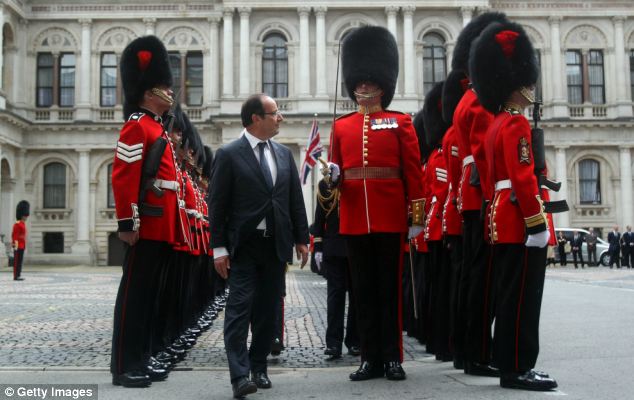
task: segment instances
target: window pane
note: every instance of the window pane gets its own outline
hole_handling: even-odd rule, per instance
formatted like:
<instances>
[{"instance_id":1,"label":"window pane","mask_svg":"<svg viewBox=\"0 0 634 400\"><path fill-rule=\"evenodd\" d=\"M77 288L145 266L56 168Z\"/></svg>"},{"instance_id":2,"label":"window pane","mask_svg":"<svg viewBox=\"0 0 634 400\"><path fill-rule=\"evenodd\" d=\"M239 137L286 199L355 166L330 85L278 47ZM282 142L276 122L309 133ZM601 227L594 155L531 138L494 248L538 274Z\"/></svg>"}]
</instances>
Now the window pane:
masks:
<instances>
[{"instance_id":1,"label":"window pane","mask_svg":"<svg viewBox=\"0 0 634 400\"><path fill-rule=\"evenodd\" d=\"M48 53L39 53L38 56L38 66L43 67L47 67L45 66L52 67L53 65L53 58L52 54Z\"/></svg>"},{"instance_id":2,"label":"window pane","mask_svg":"<svg viewBox=\"0 0 634 400\"><path fill-rule=\"evenodd\" d=\"M54 79L53 78L53 56L49 53L38 53L37 59L36 86L36 107L50 107L53 103L52 93Z\"/></svg>"},{"instance_id":3,"label":"window pane","mask_svg":"<svg viewBox=\"0 0 634 400\"><path fill-rule=\"evenodd\" d=\"M581 104L584 102L583 93L583 82L581 58L581 52L577 50L571 50L566 52L566 70L567 76L568 98L568 102L572 104Z\"/></svg>"},{"instance_id":4,"label":"window pane","mask_svg":"<svg viewBox=\"0 0 634 400\"><path fill-rule=\"evenodd\" d=\"M101 93L101 106L108 107L115 106L116 102L116 88L102 88Z\"/></svg>"},{"instance_id":5,"label":"window pane","mask_svg":"<svg viewBox=\"0 0 634 400\"><path fill-rule=\"evenodd\" d=\"M633 102L634 100L634 49L630 50L630 76L631 92L631 97Z\"/></svg>"},{"instance_id":6,"label":"window pane","mask_svg":"<svg viewBox=\"0 0 634 400\"><path fill-rule=\"evenodd\" d=\"M191 105L202 105L203 81L203 58L201 52L191 52L187 54L186 63L186 88L187 86L186 104Z\"/></svg>"},{"instance_id":7,"label":"window pane","mask_svg":"<svg viewBox=\"0 0 634 400\"><path fill-rule=\"evenodd\" d=\"M433 33L428 33L423 38L424 47L423 50L423 88L425 94L431 89L436 82L440 82L446 78L446 58L445 41L440 35Z\"/></svg>"},{"instance_id":8,"label":"window pane","mask_svg":"<svg viewBox=\"0 0 634 400\"><path fill-rule=\"evenodd\" d=\"M180 53L170 52L169 55L169 60L173 78L173 84L172 89L175 95L175 99L180 102L182 98L181 87L181 60Z\"/></svg>"},{"instance_id":9,"label":"window pane","mask_svg":"<svg viewBox=\"0 0 634 400\"><path fill-rule=\"evenodd\" d=\"M70 107L74 105L75 68L75 58L74 54L60 54L59 83L60 88L59 93L59 107Z\"/></svg>"},{"instance_id":10,"label":"window pane","mask_svg":"<svg viewBox=\"0 0 634 400\"><path fill-rule=\"evenodd\" d=\"M43 204L43 208L65 208L66 178L66 165L59 163L49 163L44 168L44 175L43 180L44 186L43 195L44 199Z\"/></svg>"},{"instance_id":11,"label":"window pane","mask_svg":"<svg viewBox=\"0 0 634 400\"><path fill-rule=\"evenodd\" d=\"M600 163L594 160L583 160L579 162L579 179L580 201L583 204L601 204L600 178Z\"/></svg>"},{"instance_id":12,"label":"window pane","mask_svg":"<svg viewBox=\"0 0 634 400\"><path fill-rule=\"evenodd\" d=\"M588 56L589 60L588 64L588 80L590 92L590 102L594 104L604 104L605 102L604 78L603 55L602 50L591 50Z\"/></svg>"},{"instance_id":13,"label":"window pane","mask_svg":"<svg viewBox=\"0 0 634 400\"><path fill-rule=\"evenodd\" d=\"M264 41L262 60L262 72L263 92L274 97L287 97L288 73L288 58L286 44L286 39L280 34L275 33L267 36Z\"/></svg>"},{"instance_id":14,"label":"window pane","mask_svg":"<svg viewBox=\"0 0 634 400\"><path fill-rule=\"evenodd\" d=\"M202 105L202 101L203 91L202 87L189 87L188 90L187 95L186 104L191 105Z\"/></svg>"},{"instance_id":15,"label":"window pane","mask_svg":"<svg viewBox=\"0 0 634 400\"><path fill-rule=\"evenodd\" d=\"M541 66L541 55L540 51L536 48L535 53L539 73L537 82L536 83L535 93L535 97L537 101L542 101L543 97L542 92L542 87Z\"/></svg>"},{"instance_id":16,"label":"window pane","mask_svg":"<svg viewBox=\"0 0 634 400\"><path fill-rule=\"evenodd\" d=\"M60 58L60 66L65 67L74 67L75 65L75 58L74 54L62 54Z\"/></svg>"},{"instance_id":17,"label":"window pane","mask_svg":"<svg viewBox=\"0 0 634 400\"><path fill-rule=\"evenodd\" d=\"M52 87L53 83L53 70L50 68L40 68L38 71L37 80L38 78L38 83L40 87Z\"/></svg>"},{"instance_id":18,"label":"window pane","mask_svg":"<svg viewBox=\"0 0 634 400\"><path fill-rule=\"evenodd\" d=\"M37 94L37 103L38 107L48 107L52 105L53 99L53 94L52 89L46 88L39 88Z\"/></svg>"}]
</instances>

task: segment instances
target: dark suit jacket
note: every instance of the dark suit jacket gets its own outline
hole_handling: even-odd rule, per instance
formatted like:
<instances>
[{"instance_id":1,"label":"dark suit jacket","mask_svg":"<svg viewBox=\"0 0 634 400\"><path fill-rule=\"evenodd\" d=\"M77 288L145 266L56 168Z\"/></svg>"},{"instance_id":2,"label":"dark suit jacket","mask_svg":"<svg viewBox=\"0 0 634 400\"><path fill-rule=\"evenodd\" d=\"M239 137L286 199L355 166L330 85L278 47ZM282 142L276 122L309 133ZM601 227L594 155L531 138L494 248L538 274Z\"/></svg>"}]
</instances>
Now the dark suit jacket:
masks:
<instances>
[{"instance_id":1,"label":"dark suit jacket","mask_svg":"<svg viewBox=\"0 0 634 400\"><path fill-rule=\"evenodd\" d=\"M322 251L324 256L347 257L347 252L344 238L339 233L339 210L338 199L333 199L333 201L327 201L322 205L319 200L317 201L314 219L313 230L313 234L315 239L314 246L314 252ZM324 181L320 180L318 189L320 194L325 197L331 196L332 192ZM328 215L324 207L329 209L334 201L338 202Z\"/></svg>"},{"instance_id":2,"label":"dark suit jacket","mask_svg":"<svg viewBox=\"0 0 634 400\"><path fill-rule=\"evenodd\" d=\"M584 241L581 235L580 235L575 238L574 235L571 241L571 247L572 251L581 251L582 247L582 245ZM574 249L577 248L577 250Z\"/></svg>"},{"instance_id":3,"label":"dark suit jacket","mask_svg":"<svg viewBox=\"0 0 634 400\"><path fill-rule=\"evenodd\" d=\"M226 247L232 257L236 254L254 232L259 223L272 208L275 222L274 236L278 258L282 261L292 262L294 243L307 244L309 240L307 219L298 172L291 152L287 147L270 140L277 168L276 182L273 188L269 189L260 168L259 163L246 137L242 137L220 148L215 156L210 184L209 211L211 230L211 244L213 248Z\"/></svg>"},{"instance_id":4,"label":"dark suit jacket","mask_svg":"<svg viewBox=\"0 0 634 400\"><path fill-rule=\"evenodd\" d=\"M621 234L619 232L615 235L613 231L610 231L608 235L609 250L618 250L620 247L620 238Z\"/></svg>"}]
</instances>

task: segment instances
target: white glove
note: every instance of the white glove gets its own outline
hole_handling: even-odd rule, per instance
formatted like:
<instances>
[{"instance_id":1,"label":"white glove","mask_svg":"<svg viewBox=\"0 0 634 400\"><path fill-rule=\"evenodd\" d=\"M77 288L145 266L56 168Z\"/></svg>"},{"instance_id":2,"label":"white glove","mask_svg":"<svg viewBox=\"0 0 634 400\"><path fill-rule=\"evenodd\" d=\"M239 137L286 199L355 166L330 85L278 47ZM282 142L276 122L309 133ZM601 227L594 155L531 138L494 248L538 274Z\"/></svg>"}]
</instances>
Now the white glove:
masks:
<instances>
[{"instance_id":1,"label":"white glove","mask_svg":"<svg viewBox=\"0 0 634 400\"><path fill-rule=\"evenodd\" d=\"M318 271L321 271L321 264L323 260L323 252L315 252L314 257L315 261Z\"/></svg>"},{"instance_id":2,"label":"white glove","mask_svg":"<svg viewBox=\"0 0 634 400\"><path fill-rule=\"evenodd\" d=\"M338 165L334 163L330 162L329 161L328 166L330 171L331 179L332 182L335 183L337 182L340 175L340 169Z\"/></svg>"},{"instance_id":3,"label":"white glove","mask_svg":"<svg viewBox=\"0 0 634 400\"><path fill-rule=\"evenodd\" d=\"M550 237L550 233L548 229L547 230L534 234L530 234L527 239L525 243L526 247L536 247L541 248L545 247L548 243Z\"/></svg>"},{"instance_id":4,"label":"white glove","mask_svg":"<svg viewBox=\"0 0 634 400\"><path fill-rule=\"evenodd\" d=\"M423 227L422 226L414 225L409 227L408 235L408 239L412 239L416 237L423 231Z\"/></svg>"}]
</instances>

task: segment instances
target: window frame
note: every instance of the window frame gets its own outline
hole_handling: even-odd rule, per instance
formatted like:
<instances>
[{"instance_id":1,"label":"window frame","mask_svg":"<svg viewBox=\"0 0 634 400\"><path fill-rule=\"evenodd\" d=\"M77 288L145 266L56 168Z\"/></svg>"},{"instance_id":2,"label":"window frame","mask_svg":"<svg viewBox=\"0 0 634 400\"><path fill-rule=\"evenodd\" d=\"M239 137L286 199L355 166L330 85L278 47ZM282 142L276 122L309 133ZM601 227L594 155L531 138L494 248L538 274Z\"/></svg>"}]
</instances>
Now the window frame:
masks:
<instances>
[{"instance_id":1,"label":"window frame","mask_svg":"<svg viewBox=\"0 0 634 400\"><path fill-rule=\"evenodd\" d=\"M288 39L281 33L277 32L273 32L266 35L262 42L262 55L261 60L262 66L261 70L262 78L262 92L274 98L289 98L289 71L288 48ZM272 73L273 81L269 82L265 80L265 69L269 63L271 64L273 69ZM285 81L278 81L278 74L279 66L285 63L286 65L285 69L286 71ZM267 40L274 37L279 37L284 43L283 47L275 44L271 45L267 45ZM284 50L282 57L278 56L277 51L280 48ZM267 50L272 48L272 57L267 57ZM271 86L271 91L267 90L267 85ZM286 93L282 93L284 88Z\"/></svg>"},{"instance_id":2,"label":"window frame","mask_svg":"<svg viewBox=\"0 0 634 400\"><path fill-rule=\"evenodd\" d=\"M42 209L66 209L68 182L68 170L67 165L62 162L58 161L51 161L42 166ZM64 169L63 173L64 179L64 183L47 183L47 169L54 165L61 165ZM48 191L47 188L50 190L55 187L59 187L63 188L61 192L63 195L61 207L51 199L50 200L47 196Z\"/></svg>"},{"instance_id":3,"label":"window frame","mask_svg":"<svg viewBox=\"0 0 634 400\"><path fill-rule=\"evenodd\" d=\"M55 104L55 95L54 91L55 83L55 56L50 52L38 52L36 56L36 107L41 108L49 108ZM40 72L43 70L49 70L50 76L51 86L45 86L41 85L40 78ZM40 103L40 89L50 89L50 104L44 104ZM44 55L50 56L52 61L50 65L42 66L40 64L40 60Z\"/></svg>"},{"instance_id":4,"label":"window frame","mask_svg":"<svg viewBox=\"0 0 634 400\"><path fill-rule=\"evenodd\" d=\"M75 95L76 83L77 61L77 57L75 53L69 52L64 52L59 54L58 63L59 63L57 77L58 92L57 105L62 108L70 108L75 107L76 103ZM62 78L64 70L72 69L73 77L73 82L72 86L62 86ZM62 103L63 89L73 89L69 92L72 93L72 100L71 104L63 105ZM72 66L63 66L63 60L64 56L72 56L74 61Z\"/></svg>"},{"instance_id":5,"label":"window frame","mask_svg":"<svg viewBox=\"0 0 634 400\"><path fill-rule=\"evenodd\" d=\"M587 54L588 74L587 78L588 92L588 100L593 104L599 105L606 104L605 85L605 56L603 50L599 49L590 49ZM594 66L600 66L601 70L600 76L601 78L601 84L591 83L590 78L591 77L590 68ZM601 89L601 102L593 102L592 89L598 87ZM596 63L592 62L593 60L592 53L596 53L600 54L601 63Z\"/></svg>"},{"instance_id":6,"label":"window frame","mask_svg":"<svg viewBox=\"0 0 634 400\"><path fill-rule=\"evenodd\" d=\"M582 104L585 102L584 83L585 81L583 63L583 54L581 50L577 49L567 49L565 53L566 71L567 95L567 100L569 104ZM571 67L578 67L581 80L580 84L570 84L569 72L568 72ZM575 102L571 101L571 87L580 90L580 102ZM575 53L578 57L578 63L570 63L568 60L568 53Z\"/></svg>"},{"instance_id":7,"label":"window frame","mask_svg":"<svg viewBox=\"0 0 634 400\"><path fill-rule=\"evenodd\" d=\"M100 107L114 107L119 104L118 87L118 59L116 53L111 51L101 52L100 57L100 82L99 101ZM104 73L105 69L114 71L114 85L112 86L104 84ZM114 104L104 104L104 90L106 89L114 90ZM104 65L104 56L114 56L114 65Z\"/></svg>"},{"instance_id":8,"label":"window frame","mask_svg":"<svg viewBox=\"0 0 634 400\"><path fill-rule=\"evenodd\" d=\"M601 164L598 160L591 158L585 158L578 161L578 177L579 199L579 203L582 205L602 205L601 178ZM582 163L591 163L596 164L597 168L596 178L590 177L586 177L582 176ZM594 185L595 187L594 193L595 197L594 199L584 199L584 194L582 189L585 183L593 183L596 182Z\"/></svg>"},{"instance_id":9,"label":"window frame","mask_svg":"<svg viewBox=\"0 0 634 400\"><path fill-rule=\"evenodd\" d=\"M423 37L423 49L422 53L423 57L423 92L425 96L436 83L440 82L447 78L447 57L446 40L442 35L436 32L428 32ZM443 75L444 75L442 79L436 80L437 71L436 70L436 65L438 60L442 60ZM428 60L431 66L431 70L430 75L433 80L429 81L426 78L426 72L429 69L426 67ZM433 44L428 38L430 37L435 37L439 39L442 45ZM443 53L442 57L436 57L436 50L441 48ZM429 50L431 57L427 57L426 54Z\"/></svg>"}]
</instances>

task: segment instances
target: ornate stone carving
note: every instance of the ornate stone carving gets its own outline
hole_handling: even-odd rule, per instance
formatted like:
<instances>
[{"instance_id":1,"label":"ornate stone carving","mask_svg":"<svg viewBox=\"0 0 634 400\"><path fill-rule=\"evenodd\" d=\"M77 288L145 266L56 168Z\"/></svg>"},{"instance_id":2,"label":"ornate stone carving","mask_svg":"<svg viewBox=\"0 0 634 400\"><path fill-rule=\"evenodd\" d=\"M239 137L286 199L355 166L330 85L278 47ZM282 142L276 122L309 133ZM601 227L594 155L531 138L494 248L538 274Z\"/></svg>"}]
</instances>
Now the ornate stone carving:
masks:
<instances>
[{"instance_id":1,"label":"ornate stone carving","mask_svg":"<svg viewBox=\"0 0 634 400\"><path fill-rule=\"evenodd\" d=\"M190 27L177 27L165 33L163 40L167 47L176 48L187 48L188 50L195 49L200 49L205 46L205 42L201 34L197 31Z\"/></svg>"},{"instance_id":2,"label":"ornate stone carving","mask_svg":"<svg viewBox=\"0 0 634 400\"><path fill-rule=\"evenodd\" d=\"M54 27L45 30L38 35L32 44L36 50L43 50L53 52L75 52L78 48L77 40L75 38L70 32L62 28Z\"/></svg>"},{"instance_id":3,"label":"ornate stone carving","mask_svg":"<svg viewBox=\"0 0 634 400\"><path fill-rule=\"evenodd\" d=\"M576 27L568 33L564 42L566 48L605 48L607 45L607 40L604 34L596 27L589 25L582 25Z\"/></svg>"}]
</instances>

